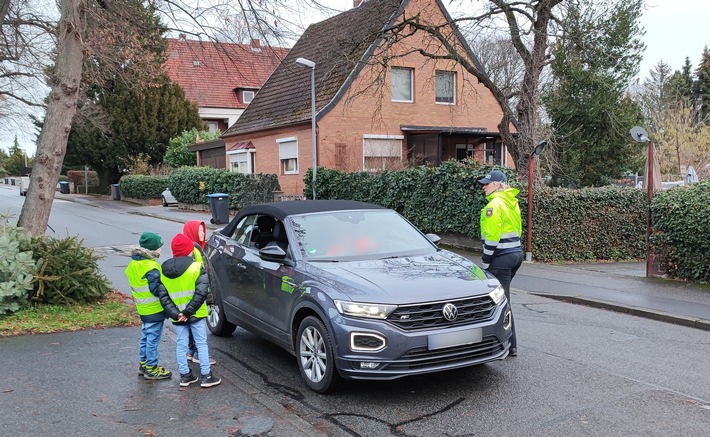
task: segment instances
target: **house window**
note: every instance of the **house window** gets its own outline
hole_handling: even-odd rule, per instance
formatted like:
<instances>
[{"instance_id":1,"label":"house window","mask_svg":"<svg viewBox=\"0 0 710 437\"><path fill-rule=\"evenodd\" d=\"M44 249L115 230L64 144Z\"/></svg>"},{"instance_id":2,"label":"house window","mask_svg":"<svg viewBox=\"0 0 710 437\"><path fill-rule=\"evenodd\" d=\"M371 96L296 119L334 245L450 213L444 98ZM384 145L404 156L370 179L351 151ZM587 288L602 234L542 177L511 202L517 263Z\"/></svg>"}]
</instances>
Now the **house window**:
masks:
<instances>
[{"instance_id":1,"label":"house window","mask_svg":"<svg viewBox=\"0 0 710 437\"><path fill-rule=\"evenodd\" d=\"M246 90L242 91L242 99L243 103L248 104L252 101L255 95L255 92L253 91L249 91Z\"/></svg>"},{"instance_id":2,"label":"house window","mask_svg":"<svg viewBox=\"0 0 710 437\"><path fill-rule=\"evenodd\" d=\"M502 143L498 142L485 142L484 155L485 163L491 165L503 165L502 158L502 154L503 150L502 147Z\"/></svg>"},{"instance_id":3,"label":"house window","mask_svg":"<svg viewBox=\"0 0 710 437\"><path fill-rule=\"evenodd\" d=\"M215 133L218 132L218 122L213 121L209 121L205 123L206 125L207 130L211 133Z\"/></svg>"},{"instance_id":4,"label":"house window","mask_svg":"<svg viewBox=\"0 0 710 437\"><path fill-rule=\"evenodd\" d=\"M455 103L455 73L451 71L436 71L436 103L446 103L451 104Z\"/></svg>"},{"instance_id":5,"label":"house window","mask_svg":"<svg viewBox=\"0 0 710 437\"><path fill-rule=\"evenodd\" d=\"M365 171L374 172L388 169L399 168L402 158L402 144L403 136L389 136L365 135L363 139L363 168Z\"/></svg>"},{"instance_id":6,"label":"house window","mask_svg":"<svg viewBox=\"0 0 710 437\"><path fill-rule=\"evenodd\" d=\"M279 157L281 170L281 174L298 174L298 145L297 138L291 136L290 138L276 139L279 146Z\"/></svg>"},{"instance_id":7,"label":"house window","mask_svg":"<svg viewBox=\"0 0 710 437\"><path fill-rule=\"evenodd\" d=\"M249 165L250 161L248 152L244 151L236 154L232 157L230 157L230 170L233 172L245 174L250 174Z\"/></svg>"},{"instance_id":8,"label":"house window","mask_svg":"<svg viewBox=\"0 0 710 437\"><path fill-rule=\"evenodd\" d=\"M456 144L456 161L460 161L473 158L474 154L474 146L471 144Z\"/></svg>"},{"instance_id":9,"label":"house window","mask_svg":"<svg viewBox=\"0 0 710 437\"><path fill-rule=\"evenodd\" d=\"M392 101L399 102L413 102L413 69L409 68L403 68L393 67L391 70L391 95Z\"/></svg>"}]
</instances>

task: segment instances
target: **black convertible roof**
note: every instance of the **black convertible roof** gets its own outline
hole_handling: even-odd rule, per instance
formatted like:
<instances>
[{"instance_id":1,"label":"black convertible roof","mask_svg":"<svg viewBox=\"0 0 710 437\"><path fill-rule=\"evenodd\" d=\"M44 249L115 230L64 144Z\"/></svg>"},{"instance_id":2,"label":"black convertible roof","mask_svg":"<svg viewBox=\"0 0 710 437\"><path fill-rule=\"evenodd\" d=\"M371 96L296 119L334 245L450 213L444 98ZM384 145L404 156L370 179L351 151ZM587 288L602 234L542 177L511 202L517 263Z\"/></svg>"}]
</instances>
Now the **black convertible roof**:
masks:
<instances>
[{"instance_id":1,"label":"black convertible roof","mask_svg":"<svg viewBox=\"0 0 710 437\"><path fill-rule=\"evenodd\" d=\"M388 209L383 206L361 202L348 200L298 200L294 201L288 201L276 202L253 205L241 209L234 220L234 222L238 222L243 216L258 213L271 215L282 221L286 217L292 215L333 211L373 209Z\"/></svg>"}]
</instances>

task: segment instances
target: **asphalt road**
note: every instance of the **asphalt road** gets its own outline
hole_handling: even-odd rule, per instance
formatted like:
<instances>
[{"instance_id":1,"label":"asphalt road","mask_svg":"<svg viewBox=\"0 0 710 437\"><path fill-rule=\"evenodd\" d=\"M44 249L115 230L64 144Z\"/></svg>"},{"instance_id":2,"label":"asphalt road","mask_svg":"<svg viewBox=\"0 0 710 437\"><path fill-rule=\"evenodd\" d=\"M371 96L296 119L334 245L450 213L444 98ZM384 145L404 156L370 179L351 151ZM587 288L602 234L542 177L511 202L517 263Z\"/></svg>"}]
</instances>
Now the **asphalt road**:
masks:
<instances>
[{"instance_id":1,"label":"asphalt road","mask_svg":"<svg viewBox=\"0 0 710 437\"><path fill-rule=\"evenodd\" d=\"M462 370L386 382L349 382L336 394L325 396L308 391L301 381L293 356L239 328L231 338L209 337L211 353L218 361L215 371L224 379L222 385L211 389L179 390L175 381L151 383L138 379L134 369L137 328L128 328L37 336L24 336L1 340L0 409L7 435L81 435L236 436L240 435L419 436L526 435L535 436L705 436L710 420L710 341L705 331L553 300L522 291L514 291L512 298L519 338L519 357ZM57 201L49 223L77 230L87 244L107 250L131 244L144 229L167 235L181 230L181 224L130 213L121 202L109 209ZM163 359L172 370L173 340L169 328L161 348ZM113 256L108 268L121 272L127 262L121 254ZM0 186L0 210L13 201ZM558 272L549 277L563 284Z\"/></svg>"}]
</instances>

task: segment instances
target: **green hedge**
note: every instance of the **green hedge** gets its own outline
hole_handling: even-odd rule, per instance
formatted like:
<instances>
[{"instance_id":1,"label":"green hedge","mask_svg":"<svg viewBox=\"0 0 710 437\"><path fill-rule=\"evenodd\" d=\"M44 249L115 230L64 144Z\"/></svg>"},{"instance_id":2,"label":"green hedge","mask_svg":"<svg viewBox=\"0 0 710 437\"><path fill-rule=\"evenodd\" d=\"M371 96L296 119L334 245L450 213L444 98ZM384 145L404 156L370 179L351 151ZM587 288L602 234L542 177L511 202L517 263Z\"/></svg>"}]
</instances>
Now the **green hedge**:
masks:
<instances>
[{"instance_id":1,"label":"green hedge","mask_svg":"<svg viewBox=\"0 0 710 437\"><path fill-rule=\"evenodd\" d=\"M125 197L139 199L160 199L162 193L169 185L169 178L165 176L126 175L119 180L119 190L121 195Z\"/></svg>"},{"instance_id":2,"label":"green hedge","mask_svg":"<svg viewBox=\"0 0 710 437\"><path fill-rule=\"evenodd\" d=\"M654 196L651 207L652 221L654 228L651 240L655 253L660 254L661 264L669 276L697 281L710 282L710 181L705 181L685 187L680 187L658 193Z\"/></svg>"},{"instance_id":3,"label":"green hedge","mask_svg":"<svg viewBox=\"0 0 710 437\"><path fill-rule=\"evenodd\" d=\"M207 194L216 193L226 193L230 195L229 200L230 209L237 210L254 203L269 202L273 201L274 191L281 191L277 176L272 174L265 174L247 175L231 172L225 169L218 169L206 167L190 167L186 166L175 170L169 176L171 192L179 202L193 204L208 204Z\"/></svg>"},{"instance_id":4,"label":"green hedge","mask_svg":"<svg viewBox=\"0 0 710 437\"><path fill-rule=\"evenodd\" d=\"M539 261L576 261L600 259L611 260L636 259L645 257L646 207L644 191L627 188L601 188L576 190L543 188L534 192L533 237L534 258ZM351 199L379 204L396 210L425 232L452 232L476 239L480 238L480 211L486 205L485 194L477 181L488 173L492 167L480 165L474 162L462 162L449 161L436 168L422 167L371 174L363 172L348 173L318 168L317 195L319 199ZM511 169L503 168L511 185L520 189L519 198L523 222L523 246L527 240L527 187L520 187ZM310 172L304 176L306 194L311 193Z\"/></svg>"},{"instance_id":5,"label":"green hedge","mask_svg":"<svg viewBox=\"0 0 710 437\"><path fill-rule=\"evenodd\" d=\"M318 167L317 180L317 197L321 199L349 199L379 204L396 210L426 232L449 232L461 234L476 239L480 238L479 215L486 202L484 193L477 180L483 178L493 167L480 165L472 161L460 162L448 161L437 167L418 167L397 171L387 171L372 174L364 172L348 173ZM305 194L311 193L311 177L309 169L304 179L306 185ZM513 172L507 168L498 168L506 173L511 184L515 184Z\"/></svg>"},{"instance_id":6,"label":"green hedge","mask_svg":"<svg viewBox=\"0 0 710 437\"><path fill-rule=\"evenodd\" d=\"M533 201L533 236L532 240L534 259L542 262L559 261L618 260L645 258L647 218L647 205L645 191L626 187L609 187L574 189L544 187L535 189ZM527 241L527 189L523 189L519 196L523 219L524 245Z\"/></svg>"}]
</instances>

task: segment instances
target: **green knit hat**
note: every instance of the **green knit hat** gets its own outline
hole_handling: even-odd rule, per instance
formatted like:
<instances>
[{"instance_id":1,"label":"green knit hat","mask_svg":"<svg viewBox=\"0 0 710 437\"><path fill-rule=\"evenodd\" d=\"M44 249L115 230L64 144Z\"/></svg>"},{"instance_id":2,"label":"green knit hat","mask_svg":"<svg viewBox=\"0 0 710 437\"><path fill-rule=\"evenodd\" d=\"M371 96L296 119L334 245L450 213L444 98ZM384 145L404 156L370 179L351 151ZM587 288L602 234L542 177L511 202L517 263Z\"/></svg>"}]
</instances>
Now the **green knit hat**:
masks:
<instances>
[{"instance_id":1,"label":"green knit hat","mask_svg":"<svg viewBox=\"0 0 710 437\"><path fill-rule=\"evenodd\" d=\"M163 242L161 237L157 234L150 232L144 232L141 236L139 242L140 246L149 250L156 250L163 246Z\"/></svg>"}]
</instances>

